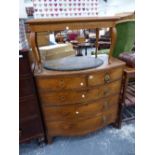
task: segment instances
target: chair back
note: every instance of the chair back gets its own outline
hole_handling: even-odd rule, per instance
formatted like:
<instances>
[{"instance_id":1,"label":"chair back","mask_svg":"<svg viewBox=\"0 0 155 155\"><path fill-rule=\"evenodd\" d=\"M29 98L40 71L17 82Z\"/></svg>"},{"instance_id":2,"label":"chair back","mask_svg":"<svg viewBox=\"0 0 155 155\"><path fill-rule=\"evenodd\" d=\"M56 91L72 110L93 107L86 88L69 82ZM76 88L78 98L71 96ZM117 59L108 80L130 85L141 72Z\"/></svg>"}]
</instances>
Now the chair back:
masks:
<instances>
[{"instance_id":1,"label":"chair back","mask_svg":"<svg viewBox=\"0 0 155 155\"><path fill-rule=\"evenodd\" d=\"M132 49L135 41L135 20L133 19L127 19L129 20L125 20L119 21L116 25L117 33L117 37L116 42L112 55L114 57L118 57L120 53L125 52L131 52Z\"/></svg>"}]
</instances>

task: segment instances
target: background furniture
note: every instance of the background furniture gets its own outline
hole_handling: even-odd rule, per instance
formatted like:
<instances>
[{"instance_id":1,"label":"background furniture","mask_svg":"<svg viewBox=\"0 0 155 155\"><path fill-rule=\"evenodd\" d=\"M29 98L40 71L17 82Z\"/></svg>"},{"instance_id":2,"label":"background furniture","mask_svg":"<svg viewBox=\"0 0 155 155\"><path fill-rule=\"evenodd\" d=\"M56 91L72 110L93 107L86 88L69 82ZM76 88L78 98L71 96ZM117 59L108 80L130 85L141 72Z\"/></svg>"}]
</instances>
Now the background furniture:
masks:
<instances>
[{"instance_id":1,"label":"background furniture","mask_svg":"<svg viewBox=\"0 0 155 155\"><path fill-rule=\"evenodd\" d=\"M84 43L79 43L76 45L79 52L78 52L77 56L83 56L82 51L82 49L85 49L85 55L87 55L87 49L90 48L94 47L94 44L92 43L86 42Z\"/></svg>"},{"instance_id":2,"label":"background furniture","mask_svg":"<svg viewBox=\"0 0 155 155\"><path fill-rule=\"evenodd\" d=\"M116 24L117 34L116 43L113 51L112 54L113 57L118 57L120 53L125 52L130 52L131 54L132 50L135 40L135 20L133 19L128 19L126 20L122 20L116 23L118 24Z\"/></svg>"},{"instance_id":3,"label":"background furniture","mask_svg":"<svg viewBox=\"0 0 155 155\"><path fill-rule=\"evenodd\" d=\"M32 72L31 71L31 70L28 57L28 51L21 50L19 53L19 135L20 143L28 141L33 139L37 139L40 141L44 140L44 133L42 121L39 107L37 95Z\"/></svg>"},{"instance_id":4,"label":"background furniture","mask_svg":"<svg viewBox=\"0 0 155 155\"><path fill-rule=\"evenodd\" d=\"M75 55L75 52L71 43L63 43L61 44L51 45L39 47L40 52L42 61L49 60L53 60L69 56L74 55Z\"/></svg>"},{"instance_id":5,"label":"background furniture","mask_svg":"<svg viewBox=\"0 0 155 155\"><path fill-rule=\"evenodd\" d=\"M118 58L121 53L126 52L133 53L132 48L133 50L135 39L135 20L133 19L126 19L124 20L118 21L116 25L117 33L116 43L114 49L112 53L113 57L114 57ZM129 84L129 79L134 78L135 78L135 68L127 65L126 66L124 70L124 80L123 89L122 94L123 92L122 102L123 108L126 108L128 106L133 106L135 103L134 99L135 95L135 84L136 83L132 82L132 85L128 86ZM128 119L134 118L133 115L130 116L132 117Z\"/></svg>"},{"instance_id":6,"label":"background furniture","mask_svg":"<svg viewBox=\"0 0 155 155\"><path fill-rule=\"evenodd\" d=\"M85 55L87 55L87 48L90 48L94 46L94 43L90 43L87 41L89 40L84 37L77 37L76 39L76 43L75 41L73 42L71 43L73 43L73 47L77 50L77 52L76 56L83 56L82 51L84 48L85 50Z\"/></svg>"}]
</instances>

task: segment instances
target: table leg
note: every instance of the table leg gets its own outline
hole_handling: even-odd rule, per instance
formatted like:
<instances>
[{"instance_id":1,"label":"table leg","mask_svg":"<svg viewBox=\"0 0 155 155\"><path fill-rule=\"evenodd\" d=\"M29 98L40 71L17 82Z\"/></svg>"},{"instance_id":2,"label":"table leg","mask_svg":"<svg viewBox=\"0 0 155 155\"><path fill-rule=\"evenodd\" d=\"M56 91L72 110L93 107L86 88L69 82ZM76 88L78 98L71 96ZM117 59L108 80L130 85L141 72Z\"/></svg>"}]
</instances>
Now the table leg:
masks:
<instances>
[{"instance_id":1,"label":"table leg","mask_svg":"<svg viewBox=\"0 0 155 155\"><path fill-rule=\"evenodd\" d=\"M113 51L116 43L117 31L116 27L112 27L110 28L111 42L109 56L109 60L108 61L110 65L111 61L112 60L110 60L112 56Z\"/></svg>"},{"instance_id":2,"label":"table leg","mask_svg":"<svg viewBox=\"0 0 155 155\"><path fill-rule=\"evenodd\" d=\"M76 56L83 56L82 52L82 48L80 47L78 47L77 54Z\"/></svg>"},{"instance_id":3,"label":"table leg","mask_svg":"<svg viewBox=\"0 0 155 155\"><path fill-rule=\"evenodd\" d=\"M39 69L36 71L41 72L42 71L41 60L40 52L39 51L37 41L37 33L35 32L31 32L30 35L30 41L32 49L32 50L36 63L37 66L35 66Z\"/></svg>"},{"instance_id":4,"label":"table leg","mask_svg":"<svg viewBox=\"0 0 155 155\"><path fill-rule=\"evenodd\" d=\"M96 44L95 42L96 45L95 58L97 58L98 48L99 35L99 28L96 28Z\"/></svg>"},{"instance_id":5,"label":"table leg","mask_svg":"<svg viewBox=\"0 0 155 155\"><path fill-rule=\"evenodd\" d=\"M87 57L87 47L85 47L85 54Z\"/></svg>"}]
</instances>

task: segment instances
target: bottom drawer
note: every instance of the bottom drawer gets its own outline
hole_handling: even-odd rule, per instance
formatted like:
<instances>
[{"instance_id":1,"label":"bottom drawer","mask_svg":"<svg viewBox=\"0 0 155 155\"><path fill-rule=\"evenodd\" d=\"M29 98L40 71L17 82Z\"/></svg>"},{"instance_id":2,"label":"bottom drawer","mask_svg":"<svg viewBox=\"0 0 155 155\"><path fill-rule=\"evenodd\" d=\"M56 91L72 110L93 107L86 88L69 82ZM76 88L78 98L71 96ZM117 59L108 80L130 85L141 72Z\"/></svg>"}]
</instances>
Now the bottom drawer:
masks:
<instances>
[{"instance_id":1,"label":"bottom drawer","mask_svg":"<svg viewBox=\"0 0 155 155\"><path fill-rule=\"evenodd\" d=\"M66 136L70 136L83 135L96 130L101 128L116 121L117 115L117 110L114 111L110 113L104 114L104 115L102 114L98 116L94 116L94 117L89 119L83 120L76 122L61 121L53 122L48 122L47 124L47 128L48 136L64 136L62 135Z\"/></svg>"},{"instance_id":2,"label":"bottom drawer","mask_svg":"<svg viewBox=\"0 0 155 155\"><path fill-rule=\"evenodd\" d=\"M42 126L40 120L36 118L37 119L33 119L28 121L21 122L19 126L19 132L20 132L19 134L20 142L24 141L29 140L32 138L36 137L40 135L43 135L43 131Z\"/></svg>"}]
</instances>

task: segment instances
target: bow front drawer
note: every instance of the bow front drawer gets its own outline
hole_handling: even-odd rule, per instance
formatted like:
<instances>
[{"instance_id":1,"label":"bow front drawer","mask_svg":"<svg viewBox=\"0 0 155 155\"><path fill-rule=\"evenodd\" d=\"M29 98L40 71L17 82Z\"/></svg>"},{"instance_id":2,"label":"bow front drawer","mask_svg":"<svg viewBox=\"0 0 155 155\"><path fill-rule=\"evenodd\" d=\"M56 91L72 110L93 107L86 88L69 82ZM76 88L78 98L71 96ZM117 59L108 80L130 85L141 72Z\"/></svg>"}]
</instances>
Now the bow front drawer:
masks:
<instances>
[{"instance_id":1,"label":"bow front drawer","mask_svg":"<svg viewBox=\"0 0 155 155\"><path fill-rule=\"evenodd\" d=\"M98 93L99 95L98 91L100 90L96 89L94 89L89 92L87 90L75 91L62 91L54 92L50 91L48 92L40 93L40 99L43 104L52 105L62 105L71 104L84 103L95 98L99 98ZM90 95L91 94L93 95Z\"/></svg>"},{"instance_id":2,"label":"bow front drawer","mask_svg":"<svg viewBox=\"0 0 155 155\"><path fill-rule=\"evenodd\" d=\"M81 135L94 131L103 127L107 125L108 124L115 122L117 117L117 111L115 108L115 110L109 113L98 115L100 116L93 117L88 119L84 119L79 121L63 121L47 122L47 126L49 130L48 134L51 135L66 135L70 136L74 135Z\"/></svg>"},{"instance_id":3,"label":"bow front drawer","mask_svg":"<svg viewBox=\"0 0 155 155\"><path fill-rule=\"evenodd\" d=\"M107 84L100 88L102 89L100 90L98 95L101 96L105 97L116 94L120 93L121 87L121 81L115 81L115 82L108 84Z\"/></svg>"},{"instance_id":4,"label":"bow front drawer","mask_svg":"<svg viewBox=\"0 0 155 155\"><path fill-rule=\"evenodd\" d=\"M121 81L116 81L107 85L102 86L102 85L96 88L91 89L87 90L75 91L60 91L54 92L52 91L39 93L40 99L43 104L50 105L61 105L72 104L83 103L83 104L88 102L91 101L95 100L108 96L112 94L118 94L120 91L121 85Z\"/></svg>"},{"instance_id":5,"label":"bow front drawer","mask_svg":"<svg viewBox=\"0 0 155 155\"><path fill-rule=\"evenodd\" d=\"M107 70L106 72L106 70L103 72L93 73L88 75L88 86L93 86L102 84L106 84L112 82L116 80L120 80L122 77L122 75L123 71L122 73L122 68L117 68L115 69Z\"/></svg>"},{"instance_id":6,"label":"bow front drawer","mask_svg":"<svg viewBox=\"0 0 155 155\"><path fill-rule=\"evenodd\" d=\"M119 99L119 95L115 95L115 96L104 98L97 100L98 101L91 102L87 104L67 105L61 106L43 106L43 110L45 119L47 121L51 121L70 120L77 120L85 118L88 118L104 112L114 110L112 109L118 108L118 104L117 104Z\"/></svg>"},{"instance_id":7,"label":"bow front drawer","mask_svg":"<svg viewBox=\"0 0 155 155\"><path fill-rule=\"evenodd\" d=\"M37 86L40 92L41 91L56 90L74 89L77 89L75 88L80 89L86 87L86 82L85 78L86 80L85 76L82 76L78 77L63 77L59 78L61 77L43 78L39 78L36 80Z\"/></svg>"}]
</instances>

